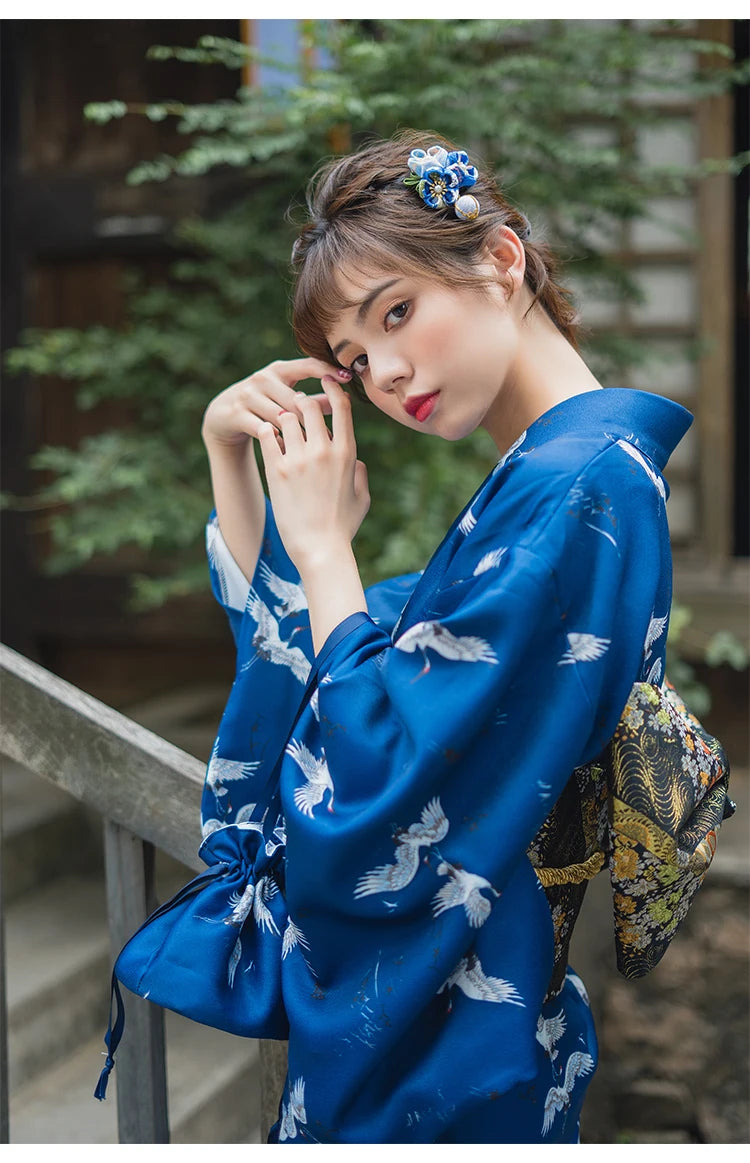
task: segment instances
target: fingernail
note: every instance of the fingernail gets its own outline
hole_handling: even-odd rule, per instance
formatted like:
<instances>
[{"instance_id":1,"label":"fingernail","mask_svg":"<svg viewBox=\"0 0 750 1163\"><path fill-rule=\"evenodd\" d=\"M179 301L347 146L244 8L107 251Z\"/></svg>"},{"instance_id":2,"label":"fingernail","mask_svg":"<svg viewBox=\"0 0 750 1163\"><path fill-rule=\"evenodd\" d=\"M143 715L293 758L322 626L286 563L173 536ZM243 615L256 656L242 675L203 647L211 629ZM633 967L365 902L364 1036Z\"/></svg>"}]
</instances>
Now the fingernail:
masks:
<instances>
[{"instance_id":1,"label":"fingernail","mask_svg":"<svg viewBox=\"0 0 750 1163\"><path fill-rule=\"evenodd\" d=\"M337 374L341 379L348 380L352 379L352 373L347 369L338 369Z\"/></svg>"}]
</instances>

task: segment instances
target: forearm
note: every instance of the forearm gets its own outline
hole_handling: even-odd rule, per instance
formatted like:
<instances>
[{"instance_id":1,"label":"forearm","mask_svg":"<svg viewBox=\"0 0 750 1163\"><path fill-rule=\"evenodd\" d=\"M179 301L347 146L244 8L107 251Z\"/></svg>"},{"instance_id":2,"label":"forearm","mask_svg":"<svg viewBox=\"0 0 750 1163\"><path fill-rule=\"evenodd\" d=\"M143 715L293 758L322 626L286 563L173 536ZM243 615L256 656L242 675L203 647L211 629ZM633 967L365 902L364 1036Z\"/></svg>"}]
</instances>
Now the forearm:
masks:
<instances>
[{"instance_id":1,"label":"forearm","mask_svg":"<svg viewBox=\"0 0 750 1163\"><path fill-rule=\"evenodd\" d=\"M367 613L367 604L356 561L350 544L342 544L320 549L317 553L298 564L308 603L313 645L316 654L320 651L330 633L348 616L359 611Z\"/></svg>"},{"instance_id":2,"label":"forearm","mask_svg":"<svg viewBox=\"0 0 750 1163\"><path fill-rule=\"evenodd\" d=\"M222 535L233 557L248 580L252 580L260 552L265 522L265 496L251 438L244 442L232 445L223 445L205 441L209 462L214 501Z\"/></svg>"}]
</instances>

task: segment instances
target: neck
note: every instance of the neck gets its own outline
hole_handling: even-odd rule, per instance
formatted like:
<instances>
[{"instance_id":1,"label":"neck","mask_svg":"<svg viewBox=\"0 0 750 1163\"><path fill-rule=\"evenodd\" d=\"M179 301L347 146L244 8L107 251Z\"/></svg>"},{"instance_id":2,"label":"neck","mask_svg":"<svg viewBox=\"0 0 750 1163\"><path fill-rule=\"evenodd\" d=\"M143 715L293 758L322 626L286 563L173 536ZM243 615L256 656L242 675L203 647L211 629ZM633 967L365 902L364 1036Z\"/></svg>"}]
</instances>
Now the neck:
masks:
<instances>
[{"instance_id":1,"label":"neck","mask_svg":"<svg viewBox=\"0 0 750 1163\"><path fill-rule=\"evenodd\" d=\"M532 301L531 292L524 286L519 305L518 345L516 353L495 399L482 422L502 455L530 425L551 408L569 398L602 386L573 347L557 328L541 306L536 304L526 318L522 317Z\"/></svg>"}]
</instances>

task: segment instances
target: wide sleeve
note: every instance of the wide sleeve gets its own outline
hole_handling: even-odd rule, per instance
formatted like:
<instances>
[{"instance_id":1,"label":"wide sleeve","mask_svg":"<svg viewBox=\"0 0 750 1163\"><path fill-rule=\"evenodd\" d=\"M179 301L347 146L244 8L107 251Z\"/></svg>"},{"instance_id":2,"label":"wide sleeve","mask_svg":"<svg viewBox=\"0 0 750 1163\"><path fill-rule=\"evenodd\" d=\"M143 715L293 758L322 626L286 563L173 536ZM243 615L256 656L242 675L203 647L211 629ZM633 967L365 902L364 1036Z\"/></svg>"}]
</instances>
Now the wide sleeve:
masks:
<instances>
[{"instance_id":1,"label":"wide sleeve","mask_svg":"<svg viewBox=\"0 0 750 1163\"><path fill-rule=\"evenodd\" d=\"M270 501L266 498L265 522L259 557L252 579L247 579L224 541L215 510L211 513L205 533L212 592L226 613L237 649L236 674L209 763L202 804L203 833L223 824L243 821L265 793L294 721L305 700L314 655L306 596L298 570L288 555L278 530ZM373 619L390 634L420 574L414 574L381 582L365 591Z\"/></svg>"},{"instance_id":2,"label":"wide sleeve","mask_svg":"<svg viewBox=\"0 0 750 1163\"><path fill-rule=\"evenodd\" d=\"M236 673L209 761L202 799L202 822L204 835L220 826L249 819L256 803L267 797L267 788L304 697L314 655L306 597L297 572L282 543L268 498L260 553L252 579L248 580L232 556L222 536L215 510L211 515L205 532L212 591L227 615L236 646Z\"/></svg>"},{"instance_id":3,"label":"wide sleeve","mask_svg":"<svg viewBox=\"0 0 750 1163\"><path fill-rule=\"evenodd\" d=\"M600 477L582 478L547 519L512 546L498 545L493 507L504 504L500 493L458 550L423 619L391 637L365 614L352 616L318 657L320 718L327 726L323 745L332 798L311 809L292 764L281 777L289 832L289 885L296 893L297 877L308 876L306 891L324 893L328 908L343 914L398 919L434 903L444 875L461 884L455 869L468 869L491 885L490 903L501 893L575 767L595 757L611 737L643 661L643 648L663 570L665 516L661 498L646 477L636 481L616 457L604 473L609 519L606 536L590 522L592 496L601 496ZM315 851L314 872L305 856Z\"/></svg>"}]
</instances>

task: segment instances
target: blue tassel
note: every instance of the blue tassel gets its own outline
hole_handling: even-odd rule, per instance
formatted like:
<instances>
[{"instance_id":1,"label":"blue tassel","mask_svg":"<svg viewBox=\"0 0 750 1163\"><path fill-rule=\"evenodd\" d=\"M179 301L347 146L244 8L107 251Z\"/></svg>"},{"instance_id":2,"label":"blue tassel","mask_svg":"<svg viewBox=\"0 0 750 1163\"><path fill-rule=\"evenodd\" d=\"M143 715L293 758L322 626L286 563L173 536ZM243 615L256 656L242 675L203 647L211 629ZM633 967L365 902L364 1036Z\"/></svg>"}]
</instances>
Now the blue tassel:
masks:
<instances>
[{"instance_id":1,"label":"blue tassel","mask_svg":"<svg viewBox=\"0 0 750 1163\"><path fill-rule=\"evenodd\" d=\"M105 1098L109 1076L115 1064L114 1055L123 1034L125 1018L123 1000L117 979L113 971L112 978L108 1029L105 1034L104 1039L107 1050L105 1065L102 1070L93 1096L102 1102ZM115 1022L113 1027L112 1013L115 1000L117 1004L117 1013Z\"/></svg>"}]
</instances>

